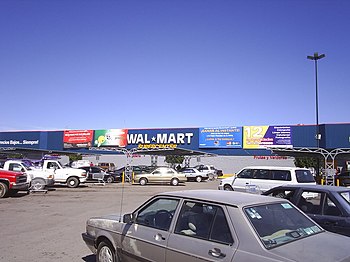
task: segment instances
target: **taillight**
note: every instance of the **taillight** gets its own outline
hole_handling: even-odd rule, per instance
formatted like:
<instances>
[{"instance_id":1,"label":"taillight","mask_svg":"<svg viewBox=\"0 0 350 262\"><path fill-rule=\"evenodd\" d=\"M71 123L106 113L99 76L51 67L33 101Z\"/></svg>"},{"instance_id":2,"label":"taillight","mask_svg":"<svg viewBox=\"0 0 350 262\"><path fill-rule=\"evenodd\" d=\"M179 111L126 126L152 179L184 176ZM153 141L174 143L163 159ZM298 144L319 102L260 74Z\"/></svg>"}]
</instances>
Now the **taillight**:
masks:
<instances>
[{"instance_id":1,"label":"taillight","mask_svg":"<svg viewBox=\"0 0 350 262\"><path fill-rule=\"evenodd\" d=\"M81 176L86 177L87 175L85 171L83 172L82 172Z\"/></svg>"}]
</instances>

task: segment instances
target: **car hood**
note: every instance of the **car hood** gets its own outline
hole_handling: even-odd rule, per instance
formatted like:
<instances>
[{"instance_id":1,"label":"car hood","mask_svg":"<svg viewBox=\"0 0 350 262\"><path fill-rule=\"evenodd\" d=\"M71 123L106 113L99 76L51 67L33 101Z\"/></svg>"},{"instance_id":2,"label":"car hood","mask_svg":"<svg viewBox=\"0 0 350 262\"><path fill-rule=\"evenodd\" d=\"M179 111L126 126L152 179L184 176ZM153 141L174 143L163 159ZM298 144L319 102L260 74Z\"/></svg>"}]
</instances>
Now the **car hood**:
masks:
<instances>
[{"instance_id":1,"label":"car hood","mask_svg":"<svg viewBox=\"0 0 350 262\"><path fill-rule=\"evenodd\" d=\"M113 215L108 215L97 217L93 217L89 219L88 218L87 225L94 227L108 229L112 229L114 224L117 223L122 222L122 216L118 214L111 214Z\"/></svg>"},{"instance_id":2,"label":"car hood","mask_svg":"<svg viewBox=\"0 0 350 262\"><path fill-rule=\"evenodd\" d=\"M295 261L316 261L320 262L324 261L341 262L350 261L350 242L348 237L343 236L336 234L328 232L323 232L287 244L282 246L271 249L270 252L282 257L287 257Z\"/></svg>"}]
</instances>

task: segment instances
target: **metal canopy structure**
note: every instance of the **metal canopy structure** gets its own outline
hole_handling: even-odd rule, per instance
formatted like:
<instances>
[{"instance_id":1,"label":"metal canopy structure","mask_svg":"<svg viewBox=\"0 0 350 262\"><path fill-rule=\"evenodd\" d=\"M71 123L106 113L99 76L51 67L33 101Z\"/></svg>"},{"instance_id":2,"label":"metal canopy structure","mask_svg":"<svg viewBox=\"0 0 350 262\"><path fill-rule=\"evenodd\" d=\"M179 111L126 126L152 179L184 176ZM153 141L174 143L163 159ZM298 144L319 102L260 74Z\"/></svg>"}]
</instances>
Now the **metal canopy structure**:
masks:
<instances>
[{"instance_id":1,"label":"metal canopy structure","mask_svg":"<svg viewBox=\"0 0 350 262\"><path fill-rule=\"evenodd\" d=\"M191 156L218 156L215 154L213 154L205 152L200 151L190 150L182 148L135 148L129 149L118 147L90 147L89 150L100 151L113 151L131 155L136 154L151 155L166 156L170 155Z\"/></svg>"},{"instance_id":2,"label":"metal canopy structure","mask_svg":"<svg viewBox=\"0 0 350 262\"><path fill-rule=\"evenodd\" d=\"M127 156L126 170L125 174L126 178L130 183L131 180L132 166L131 164L132 158L134 154L149 155L151 156L151 166L157 166L157 160L158 156L166 156L173 155L184 156L185 166L189 166L190 160L193 157L197 157L201 156L208 157L218 156L215 154L211 154L206 152L191 150L180 148L135 148L129 149L118 147L90 147L89 150L100 151L117 152L122 153Z\"/></svg>"},{"instance_id":3,"label":"metal canopy structure","mask_svg":"<svg viewBox=\"0 0 350 262\"><path fill-rule=\"evenodd\" d=\"M330 150L327 150L323 148L275 148L271 147L270 150L274 153L278 155L284 156L301 157L316 157L324 159L324 168L323 166L324 171L322 175L325 178L326 184L335 185L335 159L342 155L346 155L350 156L350 148L338 148Z\"/></svg>"}]
</instances>

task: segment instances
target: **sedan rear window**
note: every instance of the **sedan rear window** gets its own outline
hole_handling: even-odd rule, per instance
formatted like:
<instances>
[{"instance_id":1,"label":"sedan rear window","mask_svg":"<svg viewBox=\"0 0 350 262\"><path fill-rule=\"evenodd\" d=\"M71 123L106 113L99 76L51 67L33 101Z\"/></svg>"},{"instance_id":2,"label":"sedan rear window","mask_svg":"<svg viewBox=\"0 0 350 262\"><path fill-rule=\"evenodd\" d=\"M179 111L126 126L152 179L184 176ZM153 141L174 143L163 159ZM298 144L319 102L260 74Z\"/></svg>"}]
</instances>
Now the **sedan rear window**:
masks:
<instances>
[{"instance_id":1,"label":"sedan rear window","mask_svg":"<svg viewBox=\"0 0 350 262\"><path fill-rule=\"evenodd\" d=\"M214 205L210 205L203 203L189 201L185 202L181 209L178 221L175 229L175 233L183 235L190 237L198 238L227 245L233 245L233 239L224 213L221 207Z\"/></svg>"},{"instance_id":2,"label":"sedan rear window","mask_svg":"<svg viewBox=\"0 0 350 262\"><path fill-rule=\"evenodd\" d=\"M244 210L251 223L254 227L256 232L267 249L269 249L284 244L318 233L322 231L320 227L295 208L289 202L282 202L284 203L279 203L255 206L246 208Z\"/></svg>"},{"instance_id":3,"label":"sedan rear window","mask_svg":"<svg viewBox=\"0 0 350 262\"><path fill-rule=\"evenodd\" d=\"M342 197L343 198L348 202L349 205L350 203L350 191L343 191L345 192L341 192L340 194Z\"/></svg>"}]
</instances>

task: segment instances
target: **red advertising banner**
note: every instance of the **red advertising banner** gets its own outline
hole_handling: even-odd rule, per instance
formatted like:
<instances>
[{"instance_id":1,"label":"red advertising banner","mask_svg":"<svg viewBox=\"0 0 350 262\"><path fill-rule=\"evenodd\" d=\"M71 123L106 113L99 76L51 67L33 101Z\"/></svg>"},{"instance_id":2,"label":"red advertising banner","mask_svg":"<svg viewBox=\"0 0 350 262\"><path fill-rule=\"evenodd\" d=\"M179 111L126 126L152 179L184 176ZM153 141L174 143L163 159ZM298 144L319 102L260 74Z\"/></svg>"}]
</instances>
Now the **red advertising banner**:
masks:
<instances>
[{"instance_id":1,"label":"red advertising banner","mask_svg":"<svg viewBox=\"0 0 350 262\"><path fill-rule=\"evenodd\" d=\"M93 138L94 132L93 130L65 130L64 133L63 140L64 144L64 148L84 148L91 147Z\"/></svg>"}]
</instances>

